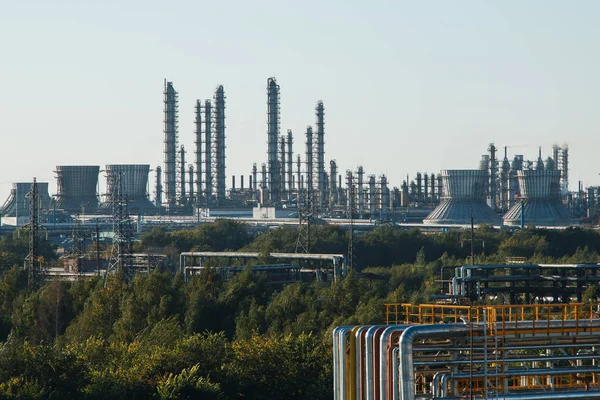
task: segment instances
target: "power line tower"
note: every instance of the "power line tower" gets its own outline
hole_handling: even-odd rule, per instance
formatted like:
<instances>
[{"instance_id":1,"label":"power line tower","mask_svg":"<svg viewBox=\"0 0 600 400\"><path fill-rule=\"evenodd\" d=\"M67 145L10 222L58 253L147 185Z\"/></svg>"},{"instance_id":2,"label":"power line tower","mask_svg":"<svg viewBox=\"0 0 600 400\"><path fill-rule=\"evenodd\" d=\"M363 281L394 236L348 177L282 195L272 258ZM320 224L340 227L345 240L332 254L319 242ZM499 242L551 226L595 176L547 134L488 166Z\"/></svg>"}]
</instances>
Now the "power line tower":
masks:
<instances>
[{"instance_id":1,"label":"power line tower","mask_svg":"<svg viewBox=\"0 0 600 400\"><path fill-rule=\"evenodd\" d=\"M306 183L303 195L302 203L298 205L298 214L299 218L298 233L296 248L296 253L308 253L310 250L310 225L315 213L313 177L313 131L311 126L308 126L306 133Z\"/></svg>"},{"instance_id":2,"label":"power line tower","mask_svg":"<svg viewBox=\"0 0 600 400\"><path fill-rule=\"evenodd\" d=\"M355 264L354 245L354 217L357 211L356 206L356 186L354 181L354 177L351 170L346 170L347 188L347 213L349 221L349 229L347 262L347 266L349 270L353 269Z\"/></svg>"},{"instance_id":3,"label":"power line tower","mask_svg":"<svg viewBox=\"0 0 600 400\"><path fill-rule=\"evenodd\" d=\"M44 279L44 271L39 253L39 219L38 221L39 211L38 207L39 203L39 195L36 178L33 178L33 182L31 187L31 191L26 196L29 200L29 216L30 220L28 225L29 233L29 252L26 258L26 266L28 274L28 290L31 291L35 290L40 287Z\"/></svg>"},{"instance_id":4,"label":"power line tower","mask_svg":"<svg viewBox=\"0 0 600 400\"><path fill-rule=\"evenodd\" d=\"M113 240L112 258L107 272L116 272L126 281L132 279L134 274L131 255L131 237L132 229L128 211L127 196L123 194L121 178L121 174L117 172L110 174L107 178L109 184L113 185L112 196L110 200L112 204Z\"/></svg>"},{"instance_id":5,"label":"power line tower","mask_svg":"<svg viewBox=\"0 0 600 400\"><path fill-rule=\"evenodd\" d=\"M296 246L295 253L310 253L311 235L311 221L313 217L313 206L311 198L307 196L301 208L299 206L298 211L299 220L298 229L298 234Z\"/></svg>"}]
</instances>

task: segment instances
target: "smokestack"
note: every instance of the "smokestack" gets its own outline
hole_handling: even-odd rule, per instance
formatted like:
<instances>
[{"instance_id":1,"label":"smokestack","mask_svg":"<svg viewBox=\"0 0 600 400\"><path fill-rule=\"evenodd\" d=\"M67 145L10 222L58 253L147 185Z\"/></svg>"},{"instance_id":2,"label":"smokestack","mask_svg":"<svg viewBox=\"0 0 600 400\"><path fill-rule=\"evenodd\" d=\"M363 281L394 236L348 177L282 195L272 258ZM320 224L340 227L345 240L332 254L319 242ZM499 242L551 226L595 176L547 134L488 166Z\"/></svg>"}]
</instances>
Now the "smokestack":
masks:
<instances>
[{"instance_id":1,"label":"smokestack","mask_svg":"<svg viewBox=\"0 0 600 400\"><path fill-rule=\"evenodd\" d=\"M232 175L232 189L235 189L236 188L235 181L235 175Z\"/></svg>"},{"instance_id":2,"label":"smokestack","mask_svg":"<svg viewBox=\"0 0 600 400\"><path fill-rule=\"evenodd\" d=\"M240 178L240 182L241 180L240 185L241 183L240 187L243 191L244 187L244 175L241 175Z\"/></svg>"}]
</instances>

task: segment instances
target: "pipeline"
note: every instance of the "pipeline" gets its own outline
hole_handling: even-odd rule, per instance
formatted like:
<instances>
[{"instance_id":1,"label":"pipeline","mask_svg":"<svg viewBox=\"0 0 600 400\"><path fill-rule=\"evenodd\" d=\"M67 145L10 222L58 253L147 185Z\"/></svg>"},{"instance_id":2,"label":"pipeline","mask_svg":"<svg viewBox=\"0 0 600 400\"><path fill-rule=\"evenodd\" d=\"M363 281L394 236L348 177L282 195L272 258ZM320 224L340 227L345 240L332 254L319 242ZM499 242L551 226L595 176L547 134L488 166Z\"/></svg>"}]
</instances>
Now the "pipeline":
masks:
<instances>
[{"instance_id":1,"label":"pipeline","mask_svg":"<svg viewBox=\"0 0 600 400\"><path fill-rule=\"evenodd\" d=\"M399 373L399 380L401 400L415 400L414 386L415 384L413 369L413 344L416 339L424 337L430 338L435 337L452 337L467 333L474 328L464 324L439 324L437 325L428 325L412 326L408 328L402 333L399 343L399 356L400 360Z\"/></svg>"},{"instance_id":2,"label":"pipeline","mask_svg":"<svg viewBox=\"0 0 600 400\"><path fill-rule=\"evenodd\" d=\"M502 371L495 373L490 373L486 374L482 373L435 373L432 384L432 390L434 399L440 397L447 397L447 386L449 381L453 379L468 378L486 378L520 376L535 376L539 375L550 376L566 374L589 373L600 373L600 367L588 368L577 368L572 367L568 368L557 368L535 369L526 369Z\"/></svg>"},{"instance_id":3,"label":"pipeline","mask_svg":"<svg viewBox=\"0 0 600 400\"><path fill-rule=\"evenodd\" d=\"M388 369L389 363L387 358L389 350L393 345L392 341L394 336L402 333L402 332L411 325L396 325L388 326L383 332L380 339L380 350L379 373L380 378L379 389L380 400L388 400Z\"/></svg>"}]
</instances>

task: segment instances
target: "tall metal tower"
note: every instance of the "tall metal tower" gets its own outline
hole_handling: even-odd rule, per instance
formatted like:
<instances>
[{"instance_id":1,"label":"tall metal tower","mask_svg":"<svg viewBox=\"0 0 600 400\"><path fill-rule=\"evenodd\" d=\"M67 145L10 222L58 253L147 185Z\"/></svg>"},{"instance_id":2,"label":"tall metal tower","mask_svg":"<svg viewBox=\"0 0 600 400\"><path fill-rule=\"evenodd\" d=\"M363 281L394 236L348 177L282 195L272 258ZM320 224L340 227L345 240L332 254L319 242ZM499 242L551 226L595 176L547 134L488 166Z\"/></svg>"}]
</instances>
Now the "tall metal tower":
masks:
<instances>
[{"instance_id":1,"label":"tall metal tower","mask_svg":"<svg viewBox=\"0 0 600 400\"><path fill-rule=\"evenodd\" d=\"M498 184L498 161L496 155L497 150L493 142L488 146L489 158L489 169L488 167L489 179L488 204L493 210L497 209L496 201Z\"/></svg>"},{"instance_id":2,"label":"tall metal tower","mask_svg":"<svg viewBox=\"0 0 600 400\"><path fill-rule=\"evenodd\" d=\"M317 192L315 195L315 206L321 211L327 203L326 182L327 180L325 168L325 151L324 147L325 143L324 138L324 109L323 102L319 101L315 108L316 121L315 128L316 128L315 143L313 147L314 174L313 179L315 179L315 191Z\"/></svg>"},{"instance_id":3,"label":"tall metal tower","mask_svg":"<svg viewBox=\"0 0 600 400\"><path fill-rule=\"evenodd\" d=\"M133 278L134 273L131 256L131 239L132 231L131 222L129 217L127 196L123 192L123 185L120 172L116 172L107 175L107 180L113 188L112 195L110 200L112 207L113 237L113 248L110 262L108 267L107 274L111 272L117 272L121 278L127 281Z\"/></svg>"},{"instance_id":4,"label":"tall metal tower","mask_svg":"<svg viewBox=\"0 0 600 400\"><path fill-rule=\"evenodd\" d=\"M267 178L267 167L265 163L262 163L261 168L261 188L263 191L267 189L268 185Z\"/></svg>"},{"instance_id":5,"label":"tall metal tower","mask_svg":"<svg viewBox=\"0 0 600 400\"><path fill-rule=\"evenodd\" d=\"M370 175L369 178L369 212L372 217L375 215L377 202L376 201L376 194L375 196L376 188L376 184L375 175Z\"/></svg>"},{"instance_id":6,"label":"tall metal tower","mask_svg":"<svg viewBox=\"0 0 600 400\"><path fill-rule=\"evenodd\" d=\"M286 171L286 156L285 141L285 137L282 135L279 140L279 147L280 169L280 189L281 199L287 199Z\"/></svg>"},{"instance_id":7,"label":"tall metal tower","mask_svg":"<svg viewBox=\"0 0 600 400\"><path fill-rule=\"evenodd\" d=\"M164 147L165 177L165 199L169 206L175 205L177 195L176 191L177 179L176 165L177 161L178 131L178 93L174 88L173 83L165 80L164 83Z\"/></svg>"},{"instance_id":8,"label":"tall metal tower","mask_svg":"<svg viewBox=\"0 0 600 400\"><path fill-rule=\"evenodd\" d=\"M336 181L337 175L337 164L335 160L330 160L330 183L329 206L331 210L332 208L338 204L338 190Z\"/></svg>"},{"instance_id":9,"label":"tall metal tower","mask_svg":"<svg viewBox=\"0 0 600 400\"><path fill-rule=\"evenodd\" d=\"M156 166L156 185L154 195L155 193L155 206L159 209L162 205L162 170L160 166Z\"/></svg>"},{"instance_id":10,"label":"tall metal tower","mask_svg":"<svg viewBox=\"0 0 600 400\"><path fill-rule=\"evenodd\" d=\"M347 197L347 217L350 221L349 225L349 229L347 259L347 266L349 270L353 269L355 264L354 243L354 220L356 212L356 187L353 175L351 170L347 170L346 173Z\"/></svg>"},{"instance_id":11,"label":"tall metal tower","mask_svg":"<svg viewBox=\"0 0 600 400\"><path fill-rule=\"evenodd\" d=\"M569 156L568 154L569 150L566 144L560 149L559 153L558 168L561 172L560 182L561 190L562 195L564 196L568 193L569 179Z\"/></svg>"},{"instance_id":12,"label":"tall metal tower","mask_svg":"<svg viewBox=\"0 0 600 400\"><path fill-rule=\"evenodd\" d=\"M306 193L304 201L304 206L310 204L311 208L314 208L313 196L314 194L314 160L313 131L311 126L308 126L306 132L306 180L305 185L306 189L305 191Z\"/></svg>"},{"instance_id":13,"label":"tall metal tower","mask_svg":"<svg viewBox=\"0 0 600 400\"><path fill-rule=\"evenodd\" d=\"M297 188L297 203L298 209L303 201L303 193L304 189L302 183L301 161L301 155L297 153L296 170L296 175L297 180L296 184Z\"/></svg>"},{"instance_id":14,"label":"tall metal tower","mask_svg":"<svg viewBox=\"0 0 600 400\"><path fill-rule=\"evenodd\" d=\"M503 211L506 212L512 206L512 202L510 188L510 176L511 172L510 167L510 163L507 156L507 147L504 147L504 157L501 165L500 178L500 204Z\"/></svg>"},{"instance_id":15,"label":"tall metal tower","mask_svg":"<svg viewBox=\"0 0 600 400\"><path fill-rule=\"evenodd\" d=\"M216 181L215 195L217 204L221 205L225 202L226 192L226 183L225 166L226 162L225 151L225 98L223 86L221 85L217 87L214 96L215 111L214 114L214 136L212 145L213 147L213 162L212 164L214 181Z\"/></svg>"},{"instance_id":16,"label":"tall metal tower","mask_svg":"<svg viewBox=\"0 0 600 400\"><path fill-rule=\"evenodd\" d=\"M204 123L205 127L204 134L204 159L205 165L204 170L205 174L204 185L204 191L205 204L207 208L211 206L213 185L212 172L212 149L211 145L212 141L212 109L210 100L206 100L204 107Z\"/></svg>"},{"instance_id":17,"label":"tall metal tower","mask_svg":"<svg viewBox=\"0 0 600 400\"><path fill-rule=\"evenodd\" d=\"M186 151L182 144L179 150L179 156L178 161L179 165L178 178L178 186L179 190L178 197L178 203L184 206L187 204L186 181L186 166L185 155Z\"/></svg>"},{"instance_id":18,"label":"tall metal tower","mask_svg":"<svg viewBox=\"0 0 600 400\"><path fill-rule=\"evenodd\" d=\"M267 132L268 138L268 177L270 200L275 203L280 201L280 167L277 155L278 153L278 140L280 133L280 119L279 115L280 107L280 88L277 84L275 78L269 78L267 82L267 108L268 128Z\"/></svg>"},{"instance_id":19,"label":"tall metal tower","mask_svg":"<svg viewBox=\"0 0 600 400\"><path fill-rule=\"evenodd\" d=\"M292 198L293 186L293 172L292 168L293 162L293 139L292 130L287 129L287 161L287 174L288 198L290 199Z\"/></svg>"},{"instance_id":20,"label":"tall metal tower","mask_svg":"<svg viewBox=\"0 0 600 400\"><path fill-rule=\"evenodd\" d=\"M257 164L253 162L252 171L252 183L251 187L252 189L252 196L253 200L257 200L258 198L258 191L257 170Z\"/></svg>"},{"instance_id":21,"label":"tall metal tower","mask_svg":"<svg viewBox=\"0 0 600 400\"><path fill-rule=\"evenodd\" d=\"M189 202L192 206L195 202L194 181L194 166L190 164L188 168L188 185L189 185L188 190Z\"/></svg>"},{"instance_id":22,"label":"tall metal tower","mask_svg":"<svg viewBox=\"0 0 600 400\"><path fill-rule=\"evenodd\" d=\"M357 180L358 202L358 213L360 217L362 217L365 211L364 190L364 170L362 166L358 166L357 173Z\"/></svg>"},{"instance_id":23,"label":"tall metal tower","mask_svg":"<svg viewBox=\"0 0 600 400\"><path fill-rule=\"evenodd\" d=\"M26 265L28 276L28 290L32 291L38 289L43 282L44 276L44 271L41 262L39 252L39 212L38 208L39 202L39 195L37 182L34 176L30 191L26 196L29 200L29 222L28 226L29 230L29 252L26 258Z\"/></svg>"},{"instance_id":24,"label":"tall metal tower","mask_svg":"<svg viewBox=\"0 0 600 400\"><path fill-rule=\"evenodd\" d=\"M195 142L194 140L195 148L195 156L196 192L196 203L200 205L202 194L202 183L203 179L202 172L202 110L202 104L200 100L196 100L195 111Z\"/></svg>"}]
</instances>

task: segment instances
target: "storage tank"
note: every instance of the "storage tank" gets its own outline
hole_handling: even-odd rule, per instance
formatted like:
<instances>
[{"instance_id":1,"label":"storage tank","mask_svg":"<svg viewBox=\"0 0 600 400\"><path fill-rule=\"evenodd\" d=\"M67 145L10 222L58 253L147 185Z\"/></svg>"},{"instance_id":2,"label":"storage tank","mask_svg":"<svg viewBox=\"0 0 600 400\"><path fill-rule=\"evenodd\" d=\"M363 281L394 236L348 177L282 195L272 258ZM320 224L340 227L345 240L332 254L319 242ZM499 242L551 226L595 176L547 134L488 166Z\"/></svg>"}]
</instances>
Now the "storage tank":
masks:
<instances>
[{"instance_id":1,"label":"storage tank","mask_svg":"<svg viewBox=\"0 0 600 400\"><path fill-rule=\"evenodd\" d=\"M487 205L487 193L486 192L488 176L487 171L483 170L442 170L441 173L443 195L440 204L422 221L426 224L470 224L472 215L475 224L484 224L501 225L501 218Z\"/></svg>"}]
</instances>

